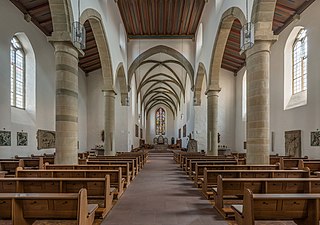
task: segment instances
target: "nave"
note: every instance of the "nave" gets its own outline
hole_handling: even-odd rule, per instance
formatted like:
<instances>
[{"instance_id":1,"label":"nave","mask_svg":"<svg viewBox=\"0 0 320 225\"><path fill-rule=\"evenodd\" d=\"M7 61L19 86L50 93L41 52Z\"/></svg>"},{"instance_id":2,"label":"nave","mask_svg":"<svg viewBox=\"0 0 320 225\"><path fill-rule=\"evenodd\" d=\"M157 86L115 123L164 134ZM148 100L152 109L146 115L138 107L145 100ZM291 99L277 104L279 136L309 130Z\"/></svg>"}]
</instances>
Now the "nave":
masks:
<instances>
[{"instance_id":1,"label":"nave","mask_svg":"<svg viewBox=\"0 0 320 225\"><path fill-rule=\"evenodd\" d=\"M201 194L185 174L174 161L171 153L149 153L149 160L143 169L130 185L126 191L101 224L102 225L226 225L228 224Z\"/></svg>"},{"instance_id":2,"label":"nave","mask_svg":"<svg viewBox=\"0 0 320 225\"><path fill-rule=\"evenodd\" d=\"M214 203L204 198L200 190L195 187L193 183L188 177L174 161L172 153L149 153L148 162L136 178L130 185L121 198L101 223L101 225L238 225L235 221L231 219L226 221L216 210L212 204ZM256 225L294 225L294 222L286 221L258 221ZM100 220L96 220L96 225L100 224Z\"/></svg>"}]
</instances>

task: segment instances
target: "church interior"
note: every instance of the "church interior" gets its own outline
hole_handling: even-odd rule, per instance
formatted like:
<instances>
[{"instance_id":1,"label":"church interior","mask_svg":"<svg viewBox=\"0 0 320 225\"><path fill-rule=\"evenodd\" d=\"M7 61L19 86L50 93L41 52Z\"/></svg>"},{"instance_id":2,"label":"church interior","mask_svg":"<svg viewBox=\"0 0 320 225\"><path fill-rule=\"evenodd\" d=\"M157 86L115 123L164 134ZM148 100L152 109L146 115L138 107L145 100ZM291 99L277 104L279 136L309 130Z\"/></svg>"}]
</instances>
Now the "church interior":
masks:
<instances>
[{"instance_id":1,"label":"church interior","mask_svg":"<svg viewBox=\"0 0 320 225\"><path fill-rule=\"evenodd\" d=\"M320 217L320 89L320 65L317 61L320 57L319 0L4 0L0 4L0 134L0 224L27 225L71 224L88 225L269 225L319 225Z\"/></svg>"}]
</instances>

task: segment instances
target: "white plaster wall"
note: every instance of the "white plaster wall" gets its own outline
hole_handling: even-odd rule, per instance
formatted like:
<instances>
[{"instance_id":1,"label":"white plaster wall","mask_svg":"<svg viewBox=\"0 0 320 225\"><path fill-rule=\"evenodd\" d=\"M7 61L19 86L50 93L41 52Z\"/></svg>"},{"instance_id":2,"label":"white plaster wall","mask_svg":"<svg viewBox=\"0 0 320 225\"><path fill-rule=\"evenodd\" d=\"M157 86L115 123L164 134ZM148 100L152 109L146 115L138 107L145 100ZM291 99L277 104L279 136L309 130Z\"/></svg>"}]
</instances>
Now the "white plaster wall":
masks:
<instances>
[{"instance_id":1,"label":"white plaster wall","mask_svg":"<svg viewBox=\"0 0 320 225\"><path fill-rule=\"evenodd\" d=\"M207 148L207 97L205 94L206 88L206 84L205 77L204 77L202 85L201 94L201 105L199 106L194 106L195 113L194 138L194 139L198 141L198 151L205 150L206 152Z\"/></svg>"},{"instance_id":2,"label":"white plaster wall","mask_svg":"<svg viewBox=\"0 0 320 225\"><path fill-rule=\"evenodd\" d=\"M120 85L118 80L116 80L116 91L117 95L115 97L115 148L113 148L117 151L129 151L128 140L128 111L129 107L127 106L122 106L121 103L121 98Z\"/></svg>"},{"instance_id":3,"label":"white plaster wall","mask_svg":"<svg viewBox=\"0 0 320 225\"><path fill-rule=\"evenodd\" d=\"M245 1L233 0L221 1L223 0L211 0L206 3L200 22L203 24L203 43L201 51L198 58L195 59L195 68L198 68L200 62L203 63L209 75L210 71L210 65L212 58L212 53L218 29L221 21L221 17L225 11L232 7L237 7L241 9L246 16L245 9ZM253 0L248 0L249 6L249 17L251 17L251 12L252 8ZM208 76L208 80L209 78L210 76Z\"/></svg>"},{"instance_id":4,"label":"white plaster wall","mask_svg":"<svg viewBox=\"0 0 320 225\"><path fill-rule=\"evenodd\" d=\"M242 85L244 73L245 73L246 69L244 66L238 73L236 77L236 88L235 92L236 98L236 119L235 138L235 147L234 151L239 152L246 152L243 148L243 142L246 141L246 121L244 121L242 114L242 106L243 94L242 96L243 87Z\"/></svg>"},{"instance_id":5,"label":"white plaster wall","mask_svg":"<svg viewBox=\"0 0 320 225\"><path fill-rule=\"evenodd\" d=\"M120 37L121 33L120 29L122 22L119 10L115 1L111 0L102 1L96 0L86 1L81 1L80 10L81 14L85 10L89 8L94 9L99 12L102 17L102 24L103 24L109 48L112 66L113 76L113 81L117 80L116 79L116 69L120 62L123 62L124 68L127 68L127 54L126 49L121 48L120 46L123 46L123 43L120 44ZM78 0L71 0L72 9L75 20L77 20L78 16ZM123 39L126 40L126 38Z\"/></svg>"},{"instance_id":6,"label":"white plaster wall","mask_svg":"<svg viewBox=\"0 0 320 225\"><path fill-rule=\"evenodd\" d=\"M235 96L235 78L233 73L223 69L220 69L220 82L221 90L219 94L218 105L219 109L218 110L218 131L220 134L220 141L219 145L225 145L233 151L235 150L235 123L236 125L235 119L236 115L235 110L235 105L236 101Z\"/></svg>"},{"instance_id":7,"label":"white plaster wall","mask_svg":"<svg viewBox=\"0 0 320 225\"><path fill-rule=\"evenodd\" d=\"M103 145L101 138L101 133L104 128L104 110L105 102L102 90L103 90L103 80L102 76L101 69L91 72L87 78L87 114L88 112L87 121L87 128L88 150L95 147L97 145Z\"/></svg>"},{"instance_id":8,"label":"white plaster wall","mask_svg":"<svg viewBox=\"0 0 320 225\"><path fill-rule=\"evenodd\" d=\"M0 27L1 31L0 40L0 81L0 129L3 130L3 128L11 132L11 147L0 147L0 158L9 158L16 155L25 156L33 154L53 153L55 149L41 150L37 150L36 133L38 129L55 130L55 80L56 76L54 58L54 50L51 44L47 42L46 36L32 23L28 23L23 19L23 15L13 4L8 1L0 1ZM36 98L30 100L34 101L36 111L29 115L28 112L17 109L10 108L10 41L14 34L20 32L25 33L31 44L34 50L36 63L35 72L36 79L34 83ZM84 106L86 103L86 93L83 72L79 76L79 128L80 150L86 150L86 111ZM16 139L16 133L22 130L28 133L28 146L17 146Z\"/></svg>"},{"instance_id":9,"label":"white plaster wall","mask_svg":"<svg viewBox=\"0 0 320 225\"><path fill-rule=\"evenodd\" d=\"M310 132L320 128L320 101L319 103L320 90L319 86L320 82L320 78L319 74L320 68L319 60L320 56L320 48L319 43L320 37L319 16L320 2L316 0L306 11L301 14L301 20L292 23L281 33L277 42L272 46L271 53L271 72L270 87L271 129L274 133L275 140L274 145L274 153L285 154L285 145L284 132L291 130L302 130L302 156L306 155L319 158L320 147L310 147ZM295 26L302 26L307 29L308 41L308 96L307 105L289 110L283 110L284 100L284 95L283 91L284 87L284 49L287 38Z\"/></svg>"}]
</instances>

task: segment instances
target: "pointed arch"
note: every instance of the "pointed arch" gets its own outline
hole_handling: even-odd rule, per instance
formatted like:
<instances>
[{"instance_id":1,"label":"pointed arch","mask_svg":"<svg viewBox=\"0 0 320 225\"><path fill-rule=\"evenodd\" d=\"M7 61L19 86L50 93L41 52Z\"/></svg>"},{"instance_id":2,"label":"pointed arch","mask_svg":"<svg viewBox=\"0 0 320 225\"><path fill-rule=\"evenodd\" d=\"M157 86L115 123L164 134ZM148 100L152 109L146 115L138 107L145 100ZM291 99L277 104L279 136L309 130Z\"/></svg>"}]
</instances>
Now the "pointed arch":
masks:
<instances>
[{"instance_id":1,"label":"pointed arch","mask_svg":"<svg viewBox=\"0 0 320 225\"><path fill-rule=\"evenodd\" d=\"M86 20L88 20L92 29L96 42L98 49L100 59L101 63L103 77L104 83L104 88L107 90L114 90L114 82L113 77L112 66L111 55L109 50L108 41L105 32L101 16L96 10L90 8L83 11L80 18L80 21L83 25Z\"/></svg>"},{"instance_id":2,"label":"pointed arch","mask_svg":"<svg viewBox=\"0 0 320 225\"><path fill-rule=\"evenodd\" d=\"M275 11L277 0L267 0L269 1L261 0L254 0L252 11L252 20L254 24L255 28L255 39L258 40L262 38L265 39L267 35L270 38L272 38L273 34L272 28L273 24L274 13Z\"/></svg>"},{"instance_id":3,"label":"pointed arch","mask_svg":"<svg viewBox=\"0 0 320 225\"><path fill-rule=\"evenodd\" d=\"M73 20L73 15L72 11L71 2L70 0L49 0L49 5L51 13L53 29L53 36L55 32L56 33L61 33L66 32L70 33L71 31L71 27Z\"/></svg>"},{"instance_id":4,"label":"pointed arch","mask_svg":"<svg viewBox=\"0 0 320 225\"><path fill-rule=\"evenodd\" d=\"M193 91L194 83L194 72L193 68L191 64L181 53L174 49L167 46L161 45L159 45L154 47L147 50L138 56L132 63L129 68L128 73L128 81L129 85L130 85L133 75L137 68L142 65L143 61L144 61L151 56L156 54L163 53L164 53L171 56L180 62L185 70L186 70L191 82L192 89Z\"/></svg>"},{"instance_id":5,"label":"pointed arch","mask_svg":"<svg viewBox=\"0 0 320 225\"><path fill-rule=\"evenodd\" d=\"M215 41L215 42L212 53L210 66L209 73L209 81L207 87L207 89L214 90L218 90L220 89L219 84L219 72L221 67L223 56L228 38L233 23L235 19L238 19L242 25L246 23L246 19L244 14L240 8L236 7L233 7L228 9L228 10L224 12L221 18L220 24Z\"/></svg>"},{"instance_id":6,"label":"pointed arch","mask_svg":"<svg viewBox=\"0 0 320 225\"><path fill-rule=\"evenodd\" d=\"M124 67L122 62L118 65L116 73L116 78L119 82L120 87L121 101L121 105L123 106L127 106L128 91L127 86L128 86L126 80L125 72Z\"/></svg>"},{"instance_id":7,"label":"pointed arch","mask_svg":"<svg viewBox=\"0 0 320 225\"><path fill-rule=\"evenodd\" d=\"M206 75L206 70L204 64L200 62L198 68L195 84L194 99L194 105L196 106L200 106L201 104L201 96L203 81L206 80L207 74Z\"/></svg>"}]
</instances>

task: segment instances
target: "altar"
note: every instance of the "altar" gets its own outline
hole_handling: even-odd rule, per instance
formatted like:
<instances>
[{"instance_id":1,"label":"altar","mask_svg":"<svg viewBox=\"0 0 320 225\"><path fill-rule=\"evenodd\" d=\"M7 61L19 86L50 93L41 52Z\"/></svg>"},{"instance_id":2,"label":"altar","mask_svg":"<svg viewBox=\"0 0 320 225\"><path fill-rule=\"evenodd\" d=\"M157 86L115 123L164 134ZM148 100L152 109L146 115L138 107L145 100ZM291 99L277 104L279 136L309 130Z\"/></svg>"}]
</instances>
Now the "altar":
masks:
<instances>
[{"instance_id":1,"label":"altar","mask_svg":"<svg viewBox=\"0 0 320 225\"><path fill-rule=\"evenodd\" d=\"M154 147L156 151L166 151L168 148L168 138L162 136L162 135L158 135L160 136L154 138L153 141Z\"/></svg>"}]
</instances>

